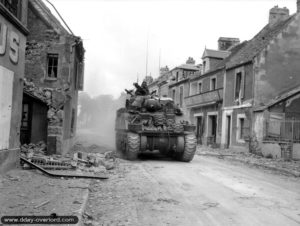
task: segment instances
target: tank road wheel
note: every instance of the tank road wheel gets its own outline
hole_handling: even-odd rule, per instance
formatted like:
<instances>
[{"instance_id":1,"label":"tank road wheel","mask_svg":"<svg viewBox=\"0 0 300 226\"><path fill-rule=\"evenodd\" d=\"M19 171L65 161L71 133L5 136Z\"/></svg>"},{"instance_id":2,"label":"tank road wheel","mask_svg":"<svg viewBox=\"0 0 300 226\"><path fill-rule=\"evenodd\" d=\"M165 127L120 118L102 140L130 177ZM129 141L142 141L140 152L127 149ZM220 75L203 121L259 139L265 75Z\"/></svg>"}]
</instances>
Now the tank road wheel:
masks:
<instances>
[{"instance_id":1,"label":"tank road wheel","mask_svg":"<svg viewBox=\"0 0 300 226\"><path fill-rule=\"evenodd\" d=\"M184 151L181 156L180 161L186 162L190 162L193 158L196 151L197 143L196 137L195 134L187 134L189 135L185 135L184 150Z\"/></svg>"},{"instance_id":2,"label":"tank road wheel","mask_svg":"<svg viewBox=\"0 0 300 226\"><path fill-rule=\"evenodd\" d=\"M127 135L126 155L128 160L135 160L137 157L140 147L140 136L138 134L129 132Z\"/></svg>"}]
</instances>

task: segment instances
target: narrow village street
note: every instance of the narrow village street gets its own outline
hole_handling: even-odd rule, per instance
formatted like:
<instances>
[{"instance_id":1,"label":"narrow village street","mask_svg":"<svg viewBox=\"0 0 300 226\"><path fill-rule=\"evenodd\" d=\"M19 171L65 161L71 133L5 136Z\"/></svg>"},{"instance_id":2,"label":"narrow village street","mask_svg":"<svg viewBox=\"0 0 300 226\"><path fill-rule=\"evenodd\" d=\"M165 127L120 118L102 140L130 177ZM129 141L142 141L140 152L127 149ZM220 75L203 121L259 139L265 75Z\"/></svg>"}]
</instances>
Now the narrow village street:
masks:
<instances>
[{"instance_id":1,"label":"narrow village street","mask_svg":"<svg viewBox=\"0 0 300 226\"><path fill-rule=\"evenodd\" d=\"M231 225L300 225L300 177L275 170L258 167L252 163L248 164L233 160L233 155L229 155L223 149L223 154L215 155L208 153L209 148L198 146L196 155L190 163L181 162L155 154L146 154L140 155L138 160L132 161L116 158L113 166L107 170L101 166L75 170L78 173L85 173L92 171L96 175L107 175L109 179L103 180L64 178L51 178L38 171L20 169L11 171L0 177L0 211L3 215L10 216L21 214L25 216L31 215L40 216L50 215L54 213L60 216L78 215L79 221L77 225L91 226L104 225L130 225L134 226L155 225ZM111 145L109 134L103 135L96 134L88 130L78 132L75 154L81 152L83 156L93 153L113 153L114 149ZM286 172L290 168L285 161ZM68 173L67 169L60 173ZM260 159L261 163L267 159ZM294 164L300 164L296 160ZM71 175L76 172L70 171ZM250 156L245 160L249 161ZM253 163L255 158L251 158ZM280 161L276 164L284 163ZM227 154L230 158L226 158Z\"/></svg>"},{"instance_id":2,"label":"narrow village street","mask_svg":"<svg viewBox=\"0 0 300 226\"><path fill-rule=\"evenodd\" d=\"M52 0L0 0L0 225L137 226L300 226L300 0L245 1L180 0L142 1L130 0L98 1Z\"/></svg>"},{"instance_id":3,"label":"narrow village street","mask_svg":"<svg viewBox=\"0 0 300 226\"><path fill-rule=\"evenodd\" d=\"M110 179L103 181L92 181L88 200L83 218L86 225L220 225L300 225L300 182L299 177L287 176L267 170L259 169L209 156L196 156L192 162L188 163L178 162L171 159L163 158L156 155L145 155L136 161L118 160L117 166L110 175Z\"/></svg>"}]
</instances>

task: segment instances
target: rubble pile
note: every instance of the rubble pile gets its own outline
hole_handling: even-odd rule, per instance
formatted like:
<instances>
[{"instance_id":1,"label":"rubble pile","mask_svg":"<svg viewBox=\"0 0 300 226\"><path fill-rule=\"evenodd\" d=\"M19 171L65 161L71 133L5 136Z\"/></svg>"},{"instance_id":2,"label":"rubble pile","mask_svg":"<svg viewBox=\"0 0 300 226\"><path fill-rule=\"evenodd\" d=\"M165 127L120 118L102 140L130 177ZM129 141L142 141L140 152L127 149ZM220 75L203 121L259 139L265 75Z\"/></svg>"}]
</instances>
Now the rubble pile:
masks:
<instances>
[{"instance_id":1,"label":"rubble pile","mask_svg":"<svg viewBox=\"0 0 300 226\"><path fill-rule=\"evenodd\" d=\"M46 144L42 141L41 141L36 144L25 144L21 146L21 157L25 158L31 162L44 168L45 169L73 169L75 164L73 163L72 159L58 155L46 155ZM26 169L31 168L26 164L22 164L23 168Z\"/></svg>"},{"instance_id":2,"label":"rubble pile","mask_svg":"<svg viewBox=\"0 0 300 226\"><path fill-rule=\"evenodd\" d=\"M26 159L35 164L45 169L56 170L75 170L79 172L92 172L95 174L100 173L104 173L108 170L114 169L117 161L113 152L109 151L104 153L89 153L77 151L73 155L69 154L65 156L57 155L46 155L46 144L42 141L35 144L25 144L21 146L21 156ZM23 164L23 169L28 169L30 168L27 164Z\"/></svg>"},{"instance_id":3,"label":"rubble pile","mask_svg":"<svg viewBox=\"0 0 300 226\"><path fill-rule=\"evenodd\" d=\"M25 78L24 79L24 91L31 94L32 95L37 98L44 102L48 105L51 105L52 101L52 93L50 88L44 88L35 86L35 84L34 83L29 81Z\"/></svg>"},{"instance_id":4,"label":"rubble pile","mask_svg":"<svg viewBox=\"0 0 300 226\"><path fill-rule=\"evenodd\" d=\"M114 169L117 161L113 153L111 152L107 152L103 154L101 153L86 153L78 152L74 154L74 158L72 159L76 160L77 164L77 170L80 171L84 171L97 173L101 173Z\"/></svg>"},{"instance_id":5,"label":"rubble pile","mask_svg":"<svg viewBox=\"0 0 300 226\"><path fill-rule=\"evenodd\" d=\"M35 82L30 81L25 78L23 78L24 84L24 91L30 94L44 102L48 105L57 109L59 109L66 99L66 96L69 95L69 89L70 89L69 85L63 85L63 86L59 88L55 88L39 87L38 86L33 83Z\"/></svg>"},{"instance_id":6,"label":"rubble pile","mask_svg":"<svg viewBox=\"0 0 300 226\"><path fill-rule=\"evenodd\" d=\"M33 157L34 156L45 155L46 153L46 144L42 141L41 141L36 144L31 144L33 143L27 144L25 144L21 146L21 156L26 158L29 159Z\"/></svg>"}]
</instances>

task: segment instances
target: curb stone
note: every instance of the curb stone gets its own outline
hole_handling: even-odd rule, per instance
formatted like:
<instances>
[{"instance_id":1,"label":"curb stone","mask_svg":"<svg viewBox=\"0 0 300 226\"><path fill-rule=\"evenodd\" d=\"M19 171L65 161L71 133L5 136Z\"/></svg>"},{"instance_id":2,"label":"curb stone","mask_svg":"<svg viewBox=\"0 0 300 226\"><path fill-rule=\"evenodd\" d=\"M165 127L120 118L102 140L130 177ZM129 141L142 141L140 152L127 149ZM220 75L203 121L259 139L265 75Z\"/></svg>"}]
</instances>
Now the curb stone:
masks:
<instances>
[{"instance_id":1,"label":"curb stone","mask_svg":"<svg viewBox=\"0 0 300 226\"><path fill-rule=\"evenodd\" d=\"M253 163L252 163L247 160L236 159L232 157L234 155L228 155L210 154L204 154L200 153L197 155L204 156L215 157L217 158L222 157L231 161L233 161L246 164L250 166L253 166L270 170L275 171L281 173L287 174L291 176L298 177L300 177L300 172L287 170L285 169L269 166L263 164Z\"/></svg>"},{"instance_id":2,"label":"curb stone","mask_svg":"<svg viewBox=\"0 0 300 226\"><path fill-rule=\"evenodd\" d=\"M300 177L300 173L298 172L293 172L285 169L269 166L262 164L255 163L251 163L251 162L238 159L230 158L228 158L229 160L238 162L242 163L246 163L247 165L254 166L267 169L274 171L278 171L277 172L286 174L297 177Z\"/></svg>"}]
</instances>

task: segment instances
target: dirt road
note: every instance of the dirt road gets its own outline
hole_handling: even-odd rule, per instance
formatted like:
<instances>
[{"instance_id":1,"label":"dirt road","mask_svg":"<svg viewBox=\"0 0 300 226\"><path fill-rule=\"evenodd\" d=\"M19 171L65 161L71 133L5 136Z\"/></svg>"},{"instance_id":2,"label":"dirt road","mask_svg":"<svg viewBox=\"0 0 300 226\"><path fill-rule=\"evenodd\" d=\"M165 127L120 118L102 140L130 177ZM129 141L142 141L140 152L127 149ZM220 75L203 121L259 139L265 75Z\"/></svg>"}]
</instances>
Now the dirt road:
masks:
<instances>
[{"instance_id":1,"label":"dirt road","mask_svg":"<svg viewBox=\"0 0 300 226\"><path fill-rule=\"evenodd\" d=\"M197 156L191 163L185 163L168 160L150 159L133 162L121 160L119 166L109 180L93 183L91 190L86 212L86 225L173 225L257 225L273 225L300 225L300 179L273 174L241 165L237 165L214 158Z\"/></svg>"}]
</instances>

